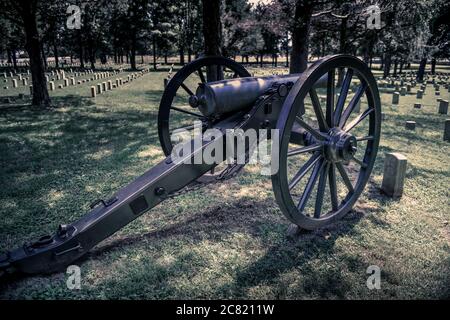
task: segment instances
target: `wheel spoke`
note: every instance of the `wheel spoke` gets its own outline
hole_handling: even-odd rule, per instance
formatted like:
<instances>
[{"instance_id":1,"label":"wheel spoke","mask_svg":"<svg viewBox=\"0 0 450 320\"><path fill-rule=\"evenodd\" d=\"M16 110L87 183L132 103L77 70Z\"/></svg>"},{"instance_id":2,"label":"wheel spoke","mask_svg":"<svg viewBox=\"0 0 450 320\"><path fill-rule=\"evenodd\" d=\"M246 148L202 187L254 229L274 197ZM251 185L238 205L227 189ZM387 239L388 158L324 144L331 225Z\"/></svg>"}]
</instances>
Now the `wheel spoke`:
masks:
<instances>
[{"instance_id":1,"label":"wheel spoke","mask_svg":"<svg viewBox=\"0 0 450 320\"><path fill-rule=\"evenodd\" d=\"M337 187L336 180L335 165L331 164L329 168L329 173L328 171L329 176L329 180L330 192L332 208L333 212L338 210L338 204Z\"/></svg>"},{"instance_id":2,"label":"wheel spoke","mask_svg":"<svg viewBox=\"0 0 450 320\"><path fill-rule=\"evenodd\" d=\"M183 83L181 83L181 87L187 92L189 96L193 96L195 94Z\"/></svg>"},{"instance_id":3,"label":"wheel spoke","mask_svg":"<svg viewBox=\"0 0 450 320\"><path fill-rule=\"evenodd\" d=\"M320 140L324 140L326 139L326 135L325 135L313 128L304 121L304 120L297 116L296 118L296 122L297 122L306 130L317 139Z\"/></svg>"},{"instance_id":4,"label":"wheel spoke","mask_svg":"<svg viewBox=\"0 0 450 320\"><path fill-rule=\"evenodd\" d=\"M179 108L173 106L172 105L170 109L183 113L187 114L200 118L204 118L206 117L200 114L189 111Z\"/></svg>"},{"instance_id":5,"label":"wheel spoke","mask_svg":"<svg viewBox=\"0 0 450 320\"><path fill-rule=\"evenodd\" d=\"M353 156L352 159L352 160L362 167L362 168L366 168L367 166L367 164L362 161L358 159Z\"/></svg>"},{"instance_id":6,"label":"wheel spoke","mask_svg":"<svg viewBox=\"0 0 450 320\"><path fill-rule=\"evenodd\" d=\"M320 159L321 158L319 153L316 153L303 165L293 178L291 182L289 184L289 190L292 190L299 182L305 175Z\"/></svg>"},{"instance_id":7,"label":"wheel spoke","mask_svg":"<svg viewBox=\"0 0 450 320\"><path fill-rule=\"evenodd\" d=\"M333 69L328 72L327 85L327 95L326 116L326 120L329 127L331 128L334 126L333 121L334 103L335 81L335 70Z\"/></svg>"},{"instance_id":8,"label":"wheel spoke","mask_svg":"<svg viewBox=\"0 0 450 320\"><path fill-rule=\"evenodd\" d=\"M324 132L328 132L329 129L324 117L320 102L316 91L313 87L309 92L312 103L317 119L319 126L320 131Z\"/></svg>"},{"instance_id":9,"label":"wheel spoke","mask_svg":"<svg viewBox=\"0 0 450 320\"><path fill-rule=\"evenodd\" d=\"M345 110L341 118L339 123L339 127L341 128L345 125L354 109L359 102L366 89L367 85L364 81L361 86L359 86L349 105Z\"/></svg>"},{"instance_id":10,"label":"wheel spoke","mask_svg":"<svg viewBox=\"0 0 450 320\"><path fill-rule=\"evenodd\" d=\"M341 89L338 101L335 109L334 116L334 123L337 124L339 123L344 106L348 93L353 75L353 71L352 69L348 69L341 87Z\"/></svg>"},{"instance_id":11,"label":"wheel spoke","mask_svg":"<svg viewBox=\"0 0 450 320\"><path fill-rule=\"evenodd\" d=\"M329 164L327 163L321 170L317 192L316 201L315 205L314 218L319 218L321 214L323 202L325 188L326 186L328 167L329 169Z\"/></svg>"},{"instance_id":12,"label":"wheel spoke","mask_svg":"<svg viewBox=\"0 0 450 320\"><path fill-rule=\"evenodd\" d=\"M362 121L371 113L375 110L373 109L368 109L362 114L361 114L350 122L349 124L345 126L344 130L345 132L349 132L351 130Z\"/></svg>"},{"instance_id":13,"label":"wheel spoke","mask_svg":"<svg viewBox=\"0 0 450 320\"><path fill-rule=\"evenodd\" d=\"M295 155L302 154L308 152L317 151L323 148L321 144L314 144L306 147L297 148L290 151L287 154L288 157Z\"/></svg>"},{"instance_id":14,"label":"wheel spoke","mask_svg":"<svg viewBox=\"0 0 450 320\"><path fill-rule=\"evenodd\" d=\"M346 186L350 193L354 193L354 189L350 179L342 163L336 163L336 166Z\"/></svg>"},{"instance_id":15,"label":"wheel spoke","mask_svg":"<svg viewBox=\"0 0 450 320\"><path fill-rule=\"evenodd\" d=\"M205 78L202 70L201 69L200 67L197 71L199 76L202 83L206 83L206 79Z\"/></svg>"},{"instance_id":16,"label":"wheel spoke","mask_svg":"<svg viewBox=\"0 0 450 320\"><path fill-rule=\"evenodd\" d=\"M318 177L320 172L324 166L325 162L322 158L317 164L316 162L313 172L312 172L304 191L299 202L298 206L299 212L303 212L306 206L308 200L310 196Z\"/></svg>"},{"instance_id":17,"label":"wheel spoke","mask_svg":"<svg viewBox=\"0 0 450 320\"><path fill-rule=\"evenodd\" d=\"M359 141L373 140L375 138L372 136L366 136L364 137L356 137L356 140Z\"/></svg>"}]
</instances>

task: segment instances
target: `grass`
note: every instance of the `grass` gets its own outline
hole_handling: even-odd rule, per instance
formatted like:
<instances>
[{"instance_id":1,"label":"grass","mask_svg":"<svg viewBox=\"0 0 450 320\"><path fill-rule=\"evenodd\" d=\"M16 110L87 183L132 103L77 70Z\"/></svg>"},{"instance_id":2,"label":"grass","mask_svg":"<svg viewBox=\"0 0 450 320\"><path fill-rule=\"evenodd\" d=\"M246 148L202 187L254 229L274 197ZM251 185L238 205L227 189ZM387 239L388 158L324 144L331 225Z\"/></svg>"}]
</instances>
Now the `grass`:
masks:
<instances>
[{"instance_id":1,"label":"grass","mask_svg":"<svg viewBox=\"0 0 450 320\"><path fill-rule=\"evenodd\" d=\"M429 85L420 110L413 108L415 93L401 98L398 106L391 106L391 93L382 93L383 111L386 115L379 153L371 180L353 211L333 226L312 232L304 232L293 238L285 236L289 224L278 208L273 195L270 180L250 166L241 176L225 183L168 200L94 248L79 264L82 271L82 289L73 291L66 288L66 273L20 278L0 286L0 297L4 299L139 299L209 298L290 299L342 298L349 299L391 299L450 298L450 269L449 143L442 141L443 127L446 116L437 114L436 98ZM0 250L10 249L40 235L54 232L60 223L68 223L82 216L88 209L88 204L98 198L106 198L163 158L157 135L156 117L165 72L152 72L127 85L91 99L88 94L91 83L53 92L53 99L57 107L50 110L38 111L18 101L0 107L0 180L3 187L0 191ZM383 196L379 190L382 178L384 152L401 152L409 158L404 196L397 200ZM371 264L381 267L381 290L368 290L366 270ZM416 132L405 131L404 124L407 119L419 123ZM450 94L441 88L441 98L448 99Z\"/></svg>"}]
</instances>

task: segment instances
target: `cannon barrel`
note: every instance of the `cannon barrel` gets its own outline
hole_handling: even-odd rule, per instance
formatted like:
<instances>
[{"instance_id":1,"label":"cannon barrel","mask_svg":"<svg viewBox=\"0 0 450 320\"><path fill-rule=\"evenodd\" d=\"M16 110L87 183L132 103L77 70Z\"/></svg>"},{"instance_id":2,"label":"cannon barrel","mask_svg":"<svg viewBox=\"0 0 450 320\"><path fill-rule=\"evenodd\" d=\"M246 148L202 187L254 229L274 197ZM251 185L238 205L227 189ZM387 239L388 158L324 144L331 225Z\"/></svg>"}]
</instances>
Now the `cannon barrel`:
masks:
<instances>
[{"instance_id":1,"label":"cannon barrel","mask_svg":"<svg viewBox=\"0 0 450 320\"><path fill-rule=\"evenodd\" d=\"M231 79L207 83L200 83L195 95L190 98L189 102L192 107L196 107L206 116L217 116L235 111L244 110L251 107L259 97L265 93L275 84L284 84L295 83L301 74L290 74L288 75L278 75L262 77L252 77ZM317 85L322 86L326 85L327 79L327 74L318 80Z\"/></svg>"}]
</instances>

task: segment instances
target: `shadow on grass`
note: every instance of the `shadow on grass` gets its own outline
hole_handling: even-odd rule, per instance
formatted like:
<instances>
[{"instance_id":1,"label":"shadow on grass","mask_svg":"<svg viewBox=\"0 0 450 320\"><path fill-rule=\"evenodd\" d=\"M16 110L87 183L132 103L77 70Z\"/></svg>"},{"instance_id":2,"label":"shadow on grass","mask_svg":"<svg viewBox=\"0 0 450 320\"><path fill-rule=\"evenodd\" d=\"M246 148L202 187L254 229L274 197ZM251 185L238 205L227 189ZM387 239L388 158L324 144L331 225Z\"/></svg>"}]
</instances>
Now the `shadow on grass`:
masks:
<instances>
[{"instance_id":1,"label":"shadow on grass","mask_svg":"<svg viewBox=\"0 0 450 320\"><path fill-rule=\"evenodd\" d=\"M0 155L0 182L9 187L0 189L0 199L3 204L0 212L4 218L0 226L0 238L1 248L9 247L21 239L33 238L52 231L64 218L68 222L85 213L80 203L86 204L97 198L106 196L145 171L145 162L155 162L160 155L147 155L144 160L139 155L139 151L158 144L156 125L150 121L156 116L153 110L128 109L124 108L110 109L93 105L91 100L79 96L53 97L54 102L64 108L59 107L43 110L37 110L30 106L0 111L0 143L2 151ZM86 189L88 185L92 185L93 192ZM42 229L35 229L36 224L42 226ZM51 206L48 199L55 198ZM140 170L136 171L136 166L141 166Z\"/></svg>"}]
</instances>

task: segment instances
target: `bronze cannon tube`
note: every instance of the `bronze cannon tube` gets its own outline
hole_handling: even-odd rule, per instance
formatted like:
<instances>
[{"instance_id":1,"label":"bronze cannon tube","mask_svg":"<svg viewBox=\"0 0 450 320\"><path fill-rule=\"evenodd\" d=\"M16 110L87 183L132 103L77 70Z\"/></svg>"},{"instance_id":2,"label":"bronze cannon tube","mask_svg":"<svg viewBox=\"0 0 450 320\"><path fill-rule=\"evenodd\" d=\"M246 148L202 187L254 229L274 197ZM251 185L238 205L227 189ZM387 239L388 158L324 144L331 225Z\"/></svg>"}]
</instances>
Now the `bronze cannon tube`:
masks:
<instances>
[{"instance_id":1,"label":"bronze cannon tube","mask_svg":"<svg viewBox=\"0 0 450 320\"><path fill-rule=\"evenodd\" d=\"M269 90L275 84L284 84L295 83L301 74L290 74L290 75L258 77L239 78L199 84L195 95L190 98L189 102L192 107L196 107L206 116L217 116L235 111L244 110L251 107L259 97ZM322 86L326 86L327 80L327 74L318 81L317 85Z\"/></svg>"}]
</instances>

